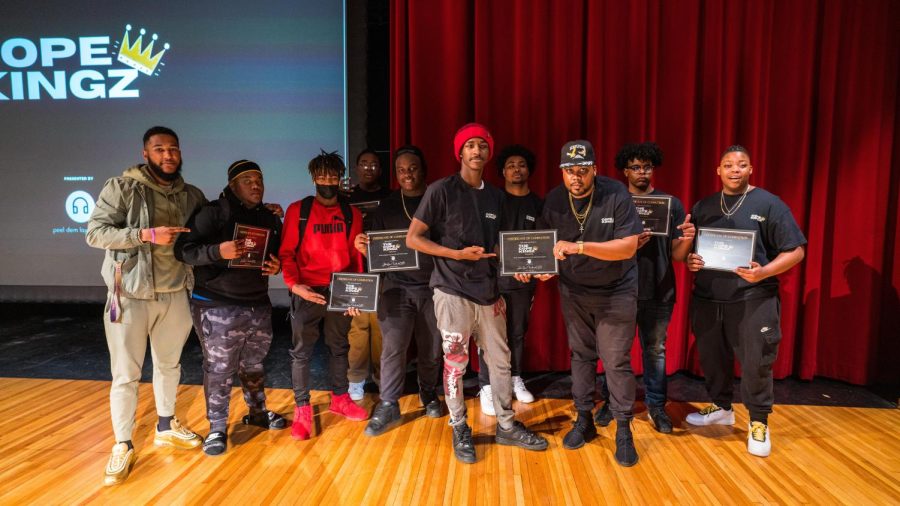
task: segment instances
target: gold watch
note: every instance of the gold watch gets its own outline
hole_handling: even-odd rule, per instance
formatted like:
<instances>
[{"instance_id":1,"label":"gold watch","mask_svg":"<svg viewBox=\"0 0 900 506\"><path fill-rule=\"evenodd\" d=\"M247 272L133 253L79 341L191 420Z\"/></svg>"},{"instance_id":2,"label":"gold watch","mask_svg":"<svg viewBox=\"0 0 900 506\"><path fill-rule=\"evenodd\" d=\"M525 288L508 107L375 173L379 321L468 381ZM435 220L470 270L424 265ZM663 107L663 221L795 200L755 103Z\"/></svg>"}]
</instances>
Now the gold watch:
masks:
<instances>
[{"instance_id":1,"label":"gold watch","mask_svg":"<svg viewBox=\"0 0 900 506\"><path fill-rule=\"evenodd\" d=\"M577 253L578 254L580 255L584 253L584 242L582 241L577 241L578 248Z\"/></svg>"}]
</instances>

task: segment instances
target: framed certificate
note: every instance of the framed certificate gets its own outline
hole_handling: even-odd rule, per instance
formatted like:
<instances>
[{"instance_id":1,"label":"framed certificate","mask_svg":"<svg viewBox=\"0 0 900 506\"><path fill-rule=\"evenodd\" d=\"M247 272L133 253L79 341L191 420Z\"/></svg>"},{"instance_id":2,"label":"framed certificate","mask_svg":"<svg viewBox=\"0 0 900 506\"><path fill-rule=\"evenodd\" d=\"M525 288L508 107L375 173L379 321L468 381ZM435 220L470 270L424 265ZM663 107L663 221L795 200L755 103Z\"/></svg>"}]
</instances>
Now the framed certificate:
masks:
<instances>
[{"instance_id":1,"label":"framed certificate","mask_svg":"<svg viewBox=\"0 0 900 506\"><path fill-rule=\"evenodd\" d=\"M327 310L342 312L350 308L357 308L363 312L377 312L380 278L379 274L343 273L333 273L330 288L330 295Z\"/></svg>"},{"instance_id":2,"label":"framed certificate","mask_svg":"<svg viewBox=\"0 0 900 506\"><path fill-rule=\"evenodd\" d=\"M373 212L378 208L380 204L379 199L374 201L370 201L353 203L350 204L358 209L363 216Z\"/></svg>"},{"instance_id":3,"label":"framed certificate","mask_svg":"<svg viewBox=\"0 0 900 506\"><path fill-rule=\"evenodd\" d=\"M269 229L261 227L257 227L236 223L232 240L239 241L243 240L246 249L243 256L230 260L228 266L236 268L261 269L265 260L265 255L270 233Z\"/></svg>"},{"instance_id":4,"label":"framed certificate","mask_svg":"<svg viewBox=\"0 0 900 506\"><path fill-rule=\"evenodd\" d=\"M558 274L558 262L553 253L553 248L557 241L557 230L536 230L534 231L516 231L500 232L500 246L501 276L511 276L519 273L526 274Z\"/></svg>"},{"instance_id":5,"label":"framed certificate","mask_svg":"<svg viewBox=\"0 0 900 506\"><path fill-rule=\"evenodd\" d=\"M393 230L367 232L369 240L367 258L368 272L380 272L410 270L419 270L419 263L418 252L406 246L407 229L397 229Z\"/></svg>"},{"instance_id":6,"label":"framed certificate","mask_svg":"<svg viewBox=\"0 0 900 506\"><path fill-rule=\"evenodd\" d=\"M667 196L637 195L631 195L644 229L649 229L652 235L669 236L671 204L671 197Z\"/></svg>"},{"instance_id":7,"label":"framed certificate","mask_svg":"<svg viewBox=\"0 0 900 506\"><path fill-rule=\"evenodd\" d=\"M696 243L696 253L701 256L704 262L704 269L733 271L738 267L748 267L753 258L755 243L756 231L728 229L706 228L697 228Z\"/></svg>"}]
</instances>

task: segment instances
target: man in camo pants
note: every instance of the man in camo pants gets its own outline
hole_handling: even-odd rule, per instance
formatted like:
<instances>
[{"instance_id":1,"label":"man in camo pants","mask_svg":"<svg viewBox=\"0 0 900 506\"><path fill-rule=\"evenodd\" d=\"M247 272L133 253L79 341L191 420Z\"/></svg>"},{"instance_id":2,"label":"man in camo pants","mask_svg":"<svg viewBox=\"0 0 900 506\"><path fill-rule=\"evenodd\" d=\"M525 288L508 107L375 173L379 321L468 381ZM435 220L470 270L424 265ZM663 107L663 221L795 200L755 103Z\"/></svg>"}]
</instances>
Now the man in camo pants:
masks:
<instances>
[{"instance_id":1,"label":"man in camo pants","mask_svg":"<svg viewBox=\"0 0 900 506\"><path fill-rule=\"evenodd\" d=\"M207 455L219 455L227 449L227 424L234 373L240 378L249 414L243 418L243 423L270 429L283 429L287 423L281 416L266 409L265 401L263 361L272 342L271 304L268 295L268 276L280 272L280 262L273 252L277 252L280 244L281 220L262 203L263 191L262 171L255 162L240 160L229 166L228 174L229 182L218 199L202 207L187 221L190 231L181 235L175 243L175 257L195 267L195 285L190 300L195 329L201 341L204 357L204 387L210 431L202 446Z\"/></svg>"}]
</instances>

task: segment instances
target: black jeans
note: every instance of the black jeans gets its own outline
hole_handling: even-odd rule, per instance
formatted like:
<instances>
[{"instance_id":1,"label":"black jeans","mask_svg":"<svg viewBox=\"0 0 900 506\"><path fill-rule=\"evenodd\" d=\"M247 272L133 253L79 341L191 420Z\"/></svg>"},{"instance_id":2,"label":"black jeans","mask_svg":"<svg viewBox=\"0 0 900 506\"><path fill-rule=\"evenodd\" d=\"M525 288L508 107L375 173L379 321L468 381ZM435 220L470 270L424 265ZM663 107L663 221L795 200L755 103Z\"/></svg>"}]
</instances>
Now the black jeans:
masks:
<instances>
[{"instance_id":1,"label":"black jeans","mask_svg":"<svg viewBox=\"0 0 900 506\"><path fill-rule=\"evenodd\" d=\"M533 284L528 284L524 289L500 293L506 302L507 330L507 340L510 351L510 376L521 376L523 365L524 342L528 327L535 289ZM488 367L479 351L479 383L481 387L490 384Z\"/></svg>"},{"instance_id":2,"label":"black jeans","mask_svg":"<svg viewBox=\"0 0 900 506\"><path fill-rule=\"evenodd\" d=\"M588 411L594 408L593 396L597 377L596 370L598 357L603 361L609 386L611 411L617 420L627 420L633 417L632 409L635 398L636 382L631 366L630 355L634 333L637 307L636 292L611 295L581 295L572 293L561 283L560 288L562 311L571 350L572 392L576 409L580 411Z\"/></svg>"},{"instance_id":3,"label":"black jeans","mask_svg":"<svg viewBox=\"0 0 900 506\"><path fill-rule=\"evenodd\" d=\"M329 352L329 370L334 395L340 395L348 392L348 382L347 378L349 343L347 336L352 318L339 312L327 312L326 306L310 302L291 294L292 349L290 350L292 379L295 401L298 406L308 405L310 400L309 382L309 362L313 353L314 346L319 337L319 324L324 318L324 339ZM329 298L328 287L313 287L315 291Z\"/></svg>"},{"instance_id":4,"label":"black jeans","mask_svg":"<svg viewBox=\"0 0 900 506\"><path fill-rule=\"evenodd\" d=\"M740 362L742 373L740 388L742 401L749 410L751 421L766 421L774 403L772 366L777 357L778 345L782 337L780 326L780 300L778 296L730 303L716 303L693 297L690 310L692 329L696 337L696 341L707 390L713 402L721 406L728 406L732 403L735 355Z\"/></svg>"},{"instance_id":5,"label":"black jeans","mask_svg":"<svg viewBox=\"0 0 900 506\"><path fill-rule=\"evenodd\" d=\"M401 288L392 288L383 292L379 301L378 318L382 334L381 375L381 401L397 402L402 395L406 370L406 359L411 337L415 336L417 352L417 368L419 391L424 394L434 394L441 377L442 352L441 345L441 334L437 327L432 296L430 292L423 296L416 296Z\"/></svg>"}]
</instances>

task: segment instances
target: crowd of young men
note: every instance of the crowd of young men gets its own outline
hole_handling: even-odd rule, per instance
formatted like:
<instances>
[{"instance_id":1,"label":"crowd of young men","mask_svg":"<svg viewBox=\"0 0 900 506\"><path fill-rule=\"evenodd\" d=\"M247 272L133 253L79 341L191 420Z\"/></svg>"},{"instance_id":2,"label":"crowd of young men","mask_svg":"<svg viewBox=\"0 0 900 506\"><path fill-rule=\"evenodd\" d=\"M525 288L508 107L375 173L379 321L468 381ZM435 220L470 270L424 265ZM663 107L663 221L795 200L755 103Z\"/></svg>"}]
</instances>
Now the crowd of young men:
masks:
<instances>
[{"instance_id":1,"label":"crowd of young men","mask_svg":"<svg viewBox=\"0 0 900 506\"><path fill-rule=\"evenodd\" d=\"M595 423L604 426L616 419L615 460L626 468L639 461L631 430L636 384L629 357L636 327L642 349L648 415L656 431L671 434L674 424L666 412L666 332L675 301L674 261L684 262L695 275L691 303L691 323L712 404L685 418L690 425L735 424L732 403L734 357L742 364L741 395L750 413L748 452L766 457L772 448L768 420L774 402L772 369L781 335L777 276L803 260L806 241L787 206L776 196L750 184L750 153L740 145L727 148L716 168L724 189L698 202L687 216L680 200L653 187L653 171L662 165L662 152L654 143L626 144L614 159L627 184L599 175L592 143L581 139L564 144L560 156L561 183L541 199L529 190L528 178L536 167L533 153L520 145L509 146L497 156L504 191L487 184L482 175L494 152L494 139L485 126L473 122L460 128L452 141L459 172L426 185L426 156L414 145L399 147L392 164L399 190L381 188L378 154L366 149L357 159L358 186L342 193L346 167L338 154L322 152L307 164L316 194L291 204L285 214L277 204L264 204L263 168L250 160L237 160L227 170L227 185L213 203L181 178L182 159L177 134L166 127L153 127L143 135L143 163L106 182L88 226L87 244L106 250L102 273L109 290L104 316L113 379L109 403L116 440L103 477L108 485L124 482L136 458L132 438L140 376L149 335L158 421L153 443L220 455L226 451L230 392L237 373L249 411L242 423L268 429L285 429L288 421L265 406L263 361L273 340L268 277L281 273L291 294L292 345L290 353L295 406L290 430L294 440L310 439L313 431L309 364L316 341L322 337L329 351L330 411L366 424L365 434L376 437L399 423L408 345L416 341L419 396L427 417L442 417L441 392L448 408L454 454L461 463L477 461L463 393L471 338L478 347L481 412L497 418L495 442L538 451L548 448L548 440L516 421L511 401L533 402L522 376L526 334L537 280L547 281L553 274L498 276L497 245L500 231L554 229L558 239L552 250L559 263L560 305L571 351L572 394L577 418L563 438L563 447L576 450L596 437ZM363 271L370 231L407 229L406 245L420 253L419 270L384 273L378 313L326 311L332 273ZM210 429L204 441L175 418L175 395L180 377L180 354L193 324L203 348L204 392ZM707 270L692 245L697 227L756 231L752 262L731 272ZM671 197L668 235L652 235L643 226L631 197L637 195ZM269 238L259 267L250 270L233 263L247 252L248 241L234 239L238 225L264 232ZM371 365L381 398L371 415L358 404ZM598 358L605 368L601 408L593 414Z\"/></svg>"}]
</instances>

